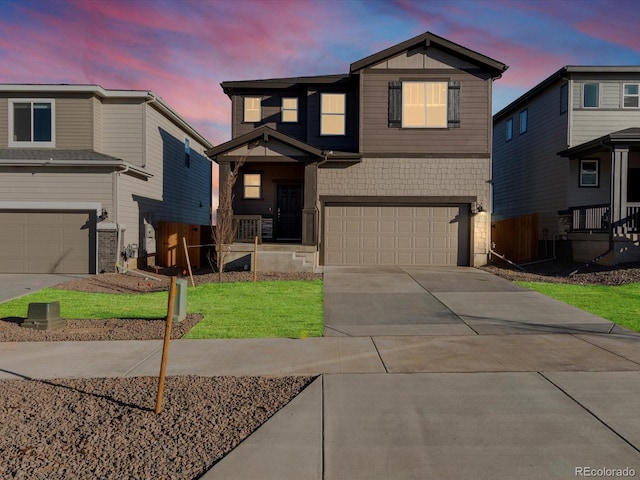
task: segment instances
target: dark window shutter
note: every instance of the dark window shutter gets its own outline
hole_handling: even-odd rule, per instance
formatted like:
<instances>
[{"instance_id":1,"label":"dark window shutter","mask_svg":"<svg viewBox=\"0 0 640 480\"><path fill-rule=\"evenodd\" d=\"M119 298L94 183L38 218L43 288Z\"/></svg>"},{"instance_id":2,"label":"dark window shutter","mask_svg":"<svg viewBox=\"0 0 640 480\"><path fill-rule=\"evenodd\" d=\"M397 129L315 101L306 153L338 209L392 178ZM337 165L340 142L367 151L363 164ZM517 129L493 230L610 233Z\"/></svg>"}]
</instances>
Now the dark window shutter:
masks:
<instances>
[{"instance_id":1,"label":"dark window shutter","mask_svg":"<svg viewBox=\"0 0 640 480\"><path fill-rule=\"evenodd\" d=\"M402 82L389 82L388 111L388 126L391 128L400 128L402 125Z\"/></svg>"},{"instance_id":2,"label":"dark window shutter","mask_svg":"<svg viewBox=\"0 0 640 480\"><path fill-rule=\"evenodd\" d=\"M450 81L448 85L448 110L447 114L448 118L448 128L460 128L460 82L454 81Z\"/></svg>"}]
</instances>

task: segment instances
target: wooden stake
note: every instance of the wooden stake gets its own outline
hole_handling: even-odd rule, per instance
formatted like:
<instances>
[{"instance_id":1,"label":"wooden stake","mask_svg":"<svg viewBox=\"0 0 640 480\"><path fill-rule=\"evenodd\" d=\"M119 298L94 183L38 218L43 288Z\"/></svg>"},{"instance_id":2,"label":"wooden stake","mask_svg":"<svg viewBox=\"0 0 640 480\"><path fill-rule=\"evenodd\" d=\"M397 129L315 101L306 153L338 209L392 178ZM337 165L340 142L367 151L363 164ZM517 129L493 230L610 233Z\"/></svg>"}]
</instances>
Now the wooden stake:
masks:
<instances>
[{"instance_id":1,"label":"wooden stake","mask_svg":"<svg viewBox=\"0 0 640 480\"><path fill-rule=\"evenodd\" d=\"M188 254L188 249L185 236L181 238L183 238L183 242L186 259L187 261L188 269L191 281L193 287L195 287L195 285L191 267L189 253Z\"/></svg>"},{"instance_id":2,"label":"wooden stake","mask_svg":"<svg viewBox=\"0 0 640 480\"><path fill-rule=\"evenodd\" d=\"M253 282L256 282L257 278L257 258L258 252L258 236L255 236L254 245L253 266Z\"/></svg>"},{"instance_id":3,"label":"wooden stake","mask_svg":"<svg viewBox=\"0 0 640 480\"><path fill-rule=\"evenodd\" d=\"M167 315L161 364L157 398L155 412L157 414L161 413L162 407L163 395L165 379L166 368L171 330L172 321L176 291L176 278L178 277L172 276L169 290L168 307L168 311Z\"/></svg>"}]
</instances>

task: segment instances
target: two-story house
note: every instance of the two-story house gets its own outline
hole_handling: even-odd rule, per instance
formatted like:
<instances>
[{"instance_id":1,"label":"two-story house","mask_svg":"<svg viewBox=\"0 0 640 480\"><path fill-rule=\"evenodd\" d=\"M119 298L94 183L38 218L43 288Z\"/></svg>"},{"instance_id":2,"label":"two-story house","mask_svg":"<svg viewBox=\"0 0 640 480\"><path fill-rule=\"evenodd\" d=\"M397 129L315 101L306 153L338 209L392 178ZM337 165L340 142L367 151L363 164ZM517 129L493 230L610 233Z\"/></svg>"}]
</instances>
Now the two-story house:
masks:
<instances>
[{"instance_id":1,"label":"two-story house","mask_svg":"<svg viewBox=\"0 0 640 480\"><path fill-rule=\"evenodd\" d=\"M348 74L224 82L221 86L232 101L232 140L206 151L219 165L221 195L225 195L226 180L238 160L244 161L233 190L232 214L238 219L240 239L248 231L247 241L258 235L262 243L259 259L274 260L261 269L316 268L325 265L481 265L486 263L489 246L489 227L492 82L508 68L504 64L428 32L352 63ZM300 259L298 268L286 262L286 256ZM238 256L242 254L242 244L231 245Z\"/></svg>"},{"instance_id":2,"label":"two-story house","mask_svg":"<svg viewBox=\"0 0 640 480\"><path fill-rule=\"evenodd\" d=\"M213 145L156 95L149 91L109 90L96 85L15 85L1 84L0 89L0 273L87 273L114 272L117 264L124 265L123 251L130 257L142 257L156 253L155 229L160 220L198 224L210 224L211 192L211 162L203 153Z\"/></svg>"},{"instance_id":3,"label":"two-story house","mask_svg":"<svg viewBox=\"0 0 640 480\"><path fill-rule=\"evenodd\" d=\"M493 163L493 219L502 219L537 213L539 217L538 237L541 241L559 239L559 250L571 250L574 261L590 261L599 256L601 262L611 264L640 259L637 242L640 229L640 66L565 66L503 109L494 116Z\"/></svg>"}]
</instances>

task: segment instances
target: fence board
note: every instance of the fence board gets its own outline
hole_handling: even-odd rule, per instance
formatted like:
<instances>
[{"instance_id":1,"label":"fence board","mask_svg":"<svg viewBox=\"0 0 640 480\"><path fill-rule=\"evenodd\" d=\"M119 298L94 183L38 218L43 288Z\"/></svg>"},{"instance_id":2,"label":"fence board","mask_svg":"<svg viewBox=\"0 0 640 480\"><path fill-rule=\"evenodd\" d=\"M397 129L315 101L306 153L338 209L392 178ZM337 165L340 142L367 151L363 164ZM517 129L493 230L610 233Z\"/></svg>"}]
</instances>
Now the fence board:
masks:
<instances>
[{"instance_id":1,"label":"fence board","mask_svg":"<svg viewBox=\"0 0 640 480\"><path fill-rule=\"evenodd\" d=\"M494 251L517 263L538 258L538 213L504 220L492 222L492 242L495 243Z\"/></svg>"},{"instance_id":2,"label":"fence board","mask_svg":"<svg viewBox=\"0 0 640 480\"><path fill-rule=\"evenodd\" d=\"M187 263L181 238L186 237L188 245L201 245L201 228L206 228L199 225L186 224L173 222L159 221L158 226L157 251L158 251L157 264L163 267L174 267L187 268ZM201 256L200 247L189 248L190 261L193 268L199 268L201 265Z\"/></svg>"}]
</instances>

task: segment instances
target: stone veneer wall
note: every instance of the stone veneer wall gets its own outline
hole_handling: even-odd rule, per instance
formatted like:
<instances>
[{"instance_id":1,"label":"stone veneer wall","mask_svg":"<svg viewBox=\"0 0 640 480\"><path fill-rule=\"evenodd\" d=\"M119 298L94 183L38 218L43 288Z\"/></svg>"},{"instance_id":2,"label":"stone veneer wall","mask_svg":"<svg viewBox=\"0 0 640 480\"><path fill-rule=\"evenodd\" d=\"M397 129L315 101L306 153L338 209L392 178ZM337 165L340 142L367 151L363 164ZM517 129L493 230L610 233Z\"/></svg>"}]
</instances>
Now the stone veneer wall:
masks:
<instances>
[{"instance_id":1,"label":"stone veneer wall","mask_svg":"<svg viewBox=\"0 0 640 480\"><path fill-rule=\"evenodd\" d=\"M114 273L116 270L115 265L118 260L117 235L117 230L98 230L98 264L97 273Z\"/></svg>"},{"instance_id":2,"label":"stone veneer wall","mask_svg":"<svg viewBox=\"0 0 640 480\"><path fill-rule=\"evenodd\" d=\"M478 266L486 264L488 256L490 239L490 185L491 171L489 158L363 158L361 163L345 168L319 168L318 173L318 196L476 196L478 205L483 205L485 212L471 216L471 227L473 231L473 251L472 266Z\"/></svg>"}]
</instances>

